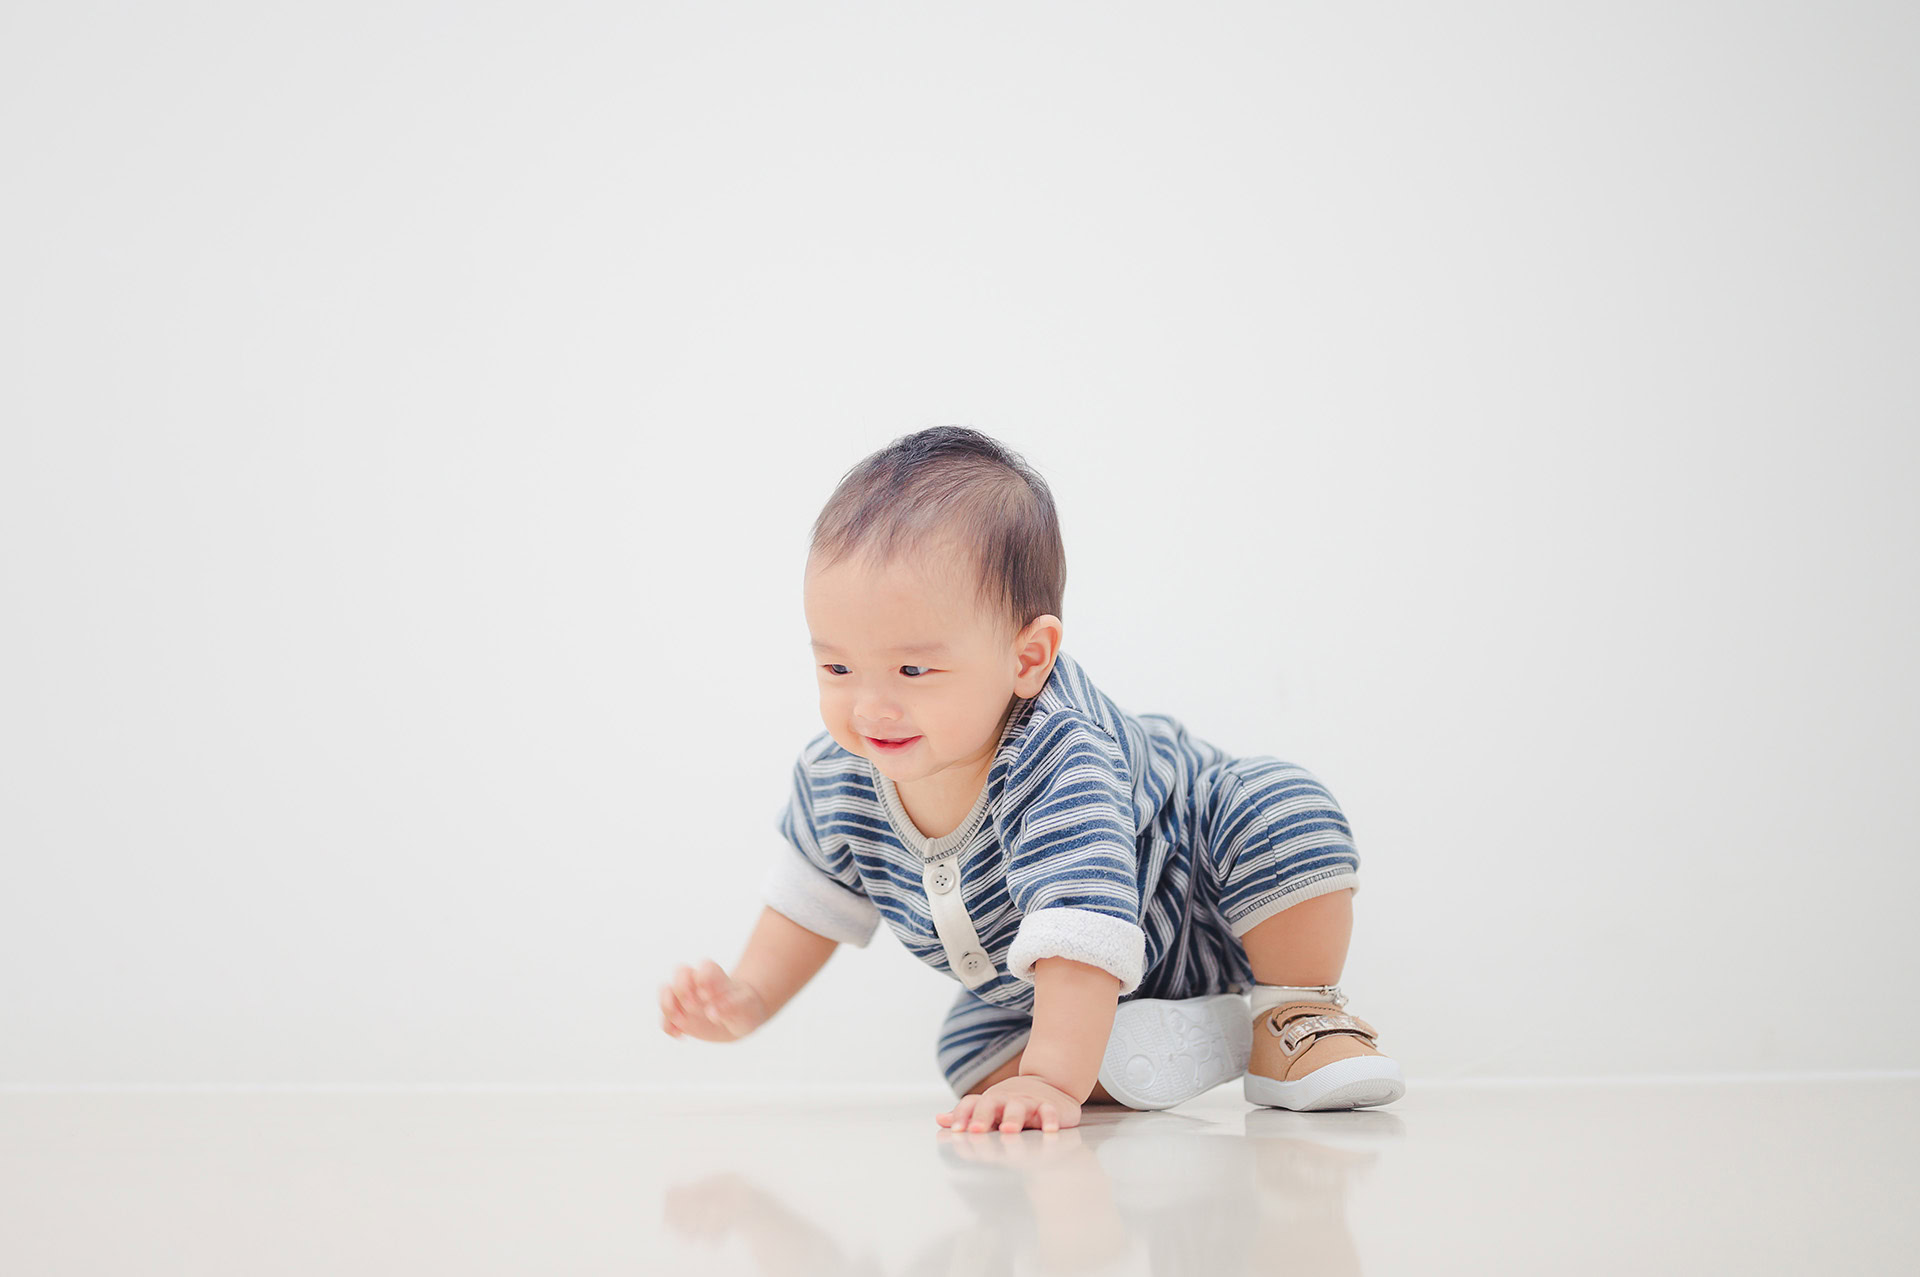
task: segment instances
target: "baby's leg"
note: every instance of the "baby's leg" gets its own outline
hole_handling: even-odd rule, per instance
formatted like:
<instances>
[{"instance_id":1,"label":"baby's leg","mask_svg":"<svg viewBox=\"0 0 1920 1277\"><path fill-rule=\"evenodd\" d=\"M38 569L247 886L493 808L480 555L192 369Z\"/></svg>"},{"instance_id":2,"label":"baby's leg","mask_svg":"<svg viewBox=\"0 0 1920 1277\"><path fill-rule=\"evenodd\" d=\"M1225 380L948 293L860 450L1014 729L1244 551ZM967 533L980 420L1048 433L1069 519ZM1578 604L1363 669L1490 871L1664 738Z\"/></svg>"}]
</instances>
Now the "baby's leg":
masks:
<instances>
[{"instance_id":1,"label":"baby's leg","mask_svg":"<svg viewBox=\"0 0 1920 1277\"><path fill-rule=\"evenodd\" d=\"M1020 1071L1021 1057L1016 1057L1000 1067L970 1090L968 1094L979 1094L997 1083L1017 1075ZM1086 1103L1113 1104L1117 1103L1106 1091L1104 1087L1096 1080L1092 1091L1088 1097Z\"/></svg>"},{"instance_id":2,"label":"baby's leg","mask_svg":"<svg viewBox=\"0 0 1920 1277\"><path fill-rule=\"evenodd\" d=\"M1357 888L1359 858L1346 817L1329 790L1306 768L1265 754L1227 760L1206 776L1205 797L1197 805L1201 854L1196 857L1196 878L1205 873L1210 893L1217 893L1217 908L1245 952L1254 980L1265 985L1319 986L1339 982L1353 929L1352 898Z\"/></svg>"},{"instance_id":3,"label":"baby's leg","mask_svg":"<svg viewBox=\"0 0 1920 1277\"><path fill-rule=\"evenodd\" d=\"M1353 927L1352 888L1343 888L1304 900L1266 918L1240 936L1257 981L1266 985L1314 986L1338 984L1343 969Z\"/></svg>"}]
</instances>

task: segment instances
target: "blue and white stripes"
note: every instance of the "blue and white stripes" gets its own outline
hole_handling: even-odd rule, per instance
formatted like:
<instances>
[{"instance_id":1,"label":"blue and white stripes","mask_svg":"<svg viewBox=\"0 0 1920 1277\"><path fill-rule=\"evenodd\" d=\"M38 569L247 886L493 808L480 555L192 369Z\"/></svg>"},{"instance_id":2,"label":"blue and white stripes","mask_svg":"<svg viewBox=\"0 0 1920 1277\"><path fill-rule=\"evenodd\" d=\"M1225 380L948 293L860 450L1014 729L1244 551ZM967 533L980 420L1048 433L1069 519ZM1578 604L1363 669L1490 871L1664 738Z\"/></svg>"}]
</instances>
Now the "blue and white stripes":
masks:
<instances>
[{"instance_id":1,"label":"blue and white stripes","mask_svg":"<svg viewBox=\"0 0 1920 1277\"><path fill-rule=\"evenodd\" d=\"M1003 843L1002 862L1009 897L1022 920L1008 954L1009 971L1018 979L1031 980L1034 963L1045 956L1063 956L1104 968L1122 979L1122 995L1137 987L1144 973L1145 935L1140 924L1140 848L1133 798L1134 785L1123 751L1078 711L1063 708L1026 727L1022 748L1012 756L1003 781L1003 812L994 812Z\"/></svg>"},{"instance_id":2,"label":"blue and white stripes","mask_svg":"<svg viewBox=\"0 0 1920 1277\"><path fill-rule=\"evenodd\" d=\"M763 882L764 901L818 934L865 946L881 922L918 959L952 974L922 883L928 861L957 856L963 902L997 974L969 996L1013 1012L1031 1012L1033 963L1057 955L1101 967L1120 979L1122 996L1176 997L1246 986L1252 978L1237 937L1273 912L1325 891L1357 886L1358 859L1345 818L1329 793L1306 769L1266 755L1232 759L1164 714L1128 714L1094 686L1076 661L1062 651L1040 693L1010 716L975 808L948 836L930 840L911 824L890 779L822 731L801 750L778 827L785 844ZM978 1066L970 1051L943 1046L942 1068Z\"/></svg>"}]
</instances>

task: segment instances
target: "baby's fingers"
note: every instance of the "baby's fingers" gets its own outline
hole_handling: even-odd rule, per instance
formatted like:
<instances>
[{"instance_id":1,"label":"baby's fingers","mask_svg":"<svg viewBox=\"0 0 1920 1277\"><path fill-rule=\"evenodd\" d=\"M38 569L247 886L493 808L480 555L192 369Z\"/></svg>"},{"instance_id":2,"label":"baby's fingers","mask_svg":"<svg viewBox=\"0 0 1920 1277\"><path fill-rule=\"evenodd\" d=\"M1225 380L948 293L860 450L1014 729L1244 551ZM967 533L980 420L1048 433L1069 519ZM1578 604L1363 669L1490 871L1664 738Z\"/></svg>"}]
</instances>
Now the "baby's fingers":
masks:
<instances>
[{"instance_id":1,"label":"baby's fingers","mask_svg":"<svg viewBox=\"0 0 1920 1277\"><path fill-rule=\"evenodd\" d=\"M722 1040L738 1035L724 1027L717 1016L713 1005L700 999L692 986L692 969L683 965L677 970L671 983L665 991L673 1012L677 1015L677 1023L681 1030L689 1035L705 1040Z\"/></svg>"},{"instance_id":2,"label":"baby's fingers","mask_svg":"<svg viewBox=\"0 0 1920 1277\"><path fill-rule=\"evenodd\" d=\"M685 1008L697 1007L700 1003L700 998L695 986L693 968L683 964L676 968L671 984L672 989Z\"/></svg>"},{"instance_id":3,"label":"baby's fingers","mask_svg":"<svg viewBox=\"0 0 1920 1277\"><path fill-rule=\"evenodd\" d=\"M663 1026L669 1034L678 1036L684 1033L684 1014L680 1002L669 985L662 985L659 991L659 1002L663 1019Z\"/></svg>"},{"instance_id":4,"label":"baby's fingers","mask_svg":"<svg viewBox=\"0 0 1920 1277\"><path fill-rule=\"evenodd\" d=\"M1018 1132L1024 1129L1029 1102L1018 1097L1007 1100L1003 1118L1000 1123L1000 1130L1007 1133Z\"/></svg>"},{"instance_id":5,"label":"baby's fingers","mask_svg":"<svg viewBox=\"0 0 1920 1277\"><path fill-rule=\"evenodd\" d=\"M698 967L682 966L676 975L675 988L687 1013L716 1028L721 1026L718 1003L719 997L727 987L725 980L716 988L705 968L717 966L709 960Z\"/></svg>"},{"instance_id":6,"label":"baby's fingers","mask_svg":"<svg viewBox=\"0 0 1920 1277\"><path fill-rule=\"evenodd\" d=\"M974 1110L968 1127L969 1131L978 1132L989 1130L998 1119L1002 1106L1002 1101L996 1097L987 1097L983 1096Z\"/></svg>"},{"instance_id":7,"label":"baby's fingers","mask_svg":"<svg viewBox=\"0 0 1920 1277\"><path fill-rule=\"evenodd\" d=\"M693 970L692 977L697 996L708 1004L717 1004L727 999L737 992L738 985L714 960L708 959Z\"/></svg>"},{"instance_id":8,"label":"baby's fingers","mask_svg":"<svg viewBox=\"0 0 1920 1277\"><path fill-rule=\"evenodd\" d=\"M716 961L707 958L694 973L695 984L701 995L709 1001L716 1000L731 989L732 980Z\"/></svg>"}]
</instances>

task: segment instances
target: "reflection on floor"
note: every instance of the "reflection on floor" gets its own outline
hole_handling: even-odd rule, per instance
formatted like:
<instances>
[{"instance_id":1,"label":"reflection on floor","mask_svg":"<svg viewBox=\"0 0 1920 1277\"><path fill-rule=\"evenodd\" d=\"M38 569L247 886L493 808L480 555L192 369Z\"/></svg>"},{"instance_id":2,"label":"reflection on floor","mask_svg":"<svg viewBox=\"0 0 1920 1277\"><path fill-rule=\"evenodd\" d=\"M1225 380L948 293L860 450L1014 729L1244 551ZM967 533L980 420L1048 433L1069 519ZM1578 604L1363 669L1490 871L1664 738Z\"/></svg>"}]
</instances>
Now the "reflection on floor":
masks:
<instances>
[{"instance_id":1,"label":"reflection on floor","mask_svg":"<svg viewBox=\"0 0 1920 1277\"><path fill-rule=\"evenodd\" d=\"M952 1134L934 1124L942 1092L649 1093L645 1092L84 1092L0 1094L0 1272L30 1274L400 1273L839 1274L1371 1274L1475 1272L1910 1273L1920 1270L1920 1076L1516 1086L1421 1086L1384 1108L1301 1114L1247 1106L1234 1083L1165 1113L1090 1108L1082 1127L1050 1135Z\"/></svg>"}]
</instances>

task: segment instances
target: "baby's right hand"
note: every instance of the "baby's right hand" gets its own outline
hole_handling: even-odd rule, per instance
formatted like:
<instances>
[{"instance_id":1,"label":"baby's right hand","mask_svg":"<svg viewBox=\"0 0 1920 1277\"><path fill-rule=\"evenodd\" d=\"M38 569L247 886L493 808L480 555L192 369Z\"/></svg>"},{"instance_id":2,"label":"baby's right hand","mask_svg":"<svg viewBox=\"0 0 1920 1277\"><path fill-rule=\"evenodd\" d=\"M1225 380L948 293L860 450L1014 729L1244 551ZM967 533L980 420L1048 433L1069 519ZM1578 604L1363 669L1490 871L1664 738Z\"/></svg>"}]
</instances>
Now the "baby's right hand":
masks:
<instances>
[{"instance_id":1,"label":"baby's right hand","mask_svg":"<svg viewBox=\"0 0 1920 1277\"><path fill-rule=\"evenodd\" d=\"M768 1018L761 996L747 984L734 980L710 958L697 966L679 965L671 981L660 988L660 1002L663 1015L663 1030L671 1036L690 1036L709 1041L729 1042L748 1035Z\"/></svg>"}]
</instances>

